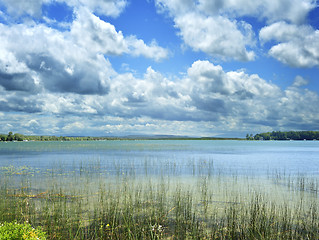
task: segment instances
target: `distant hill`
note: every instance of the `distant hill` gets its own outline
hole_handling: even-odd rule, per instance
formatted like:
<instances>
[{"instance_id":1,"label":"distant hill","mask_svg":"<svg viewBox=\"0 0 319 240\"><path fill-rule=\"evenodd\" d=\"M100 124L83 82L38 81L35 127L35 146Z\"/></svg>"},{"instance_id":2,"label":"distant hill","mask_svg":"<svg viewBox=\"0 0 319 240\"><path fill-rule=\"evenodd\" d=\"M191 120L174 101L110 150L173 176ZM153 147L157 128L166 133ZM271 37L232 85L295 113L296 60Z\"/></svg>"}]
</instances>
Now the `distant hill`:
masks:
<instances>
[{"instance_id":1,"label":"distant hill","mask_svg":"<svg viewBox=\"0 0 319 240\"><path fill-rule=\"evenodd\" d=\"M245 140L242 138L230 138L212 137L194 137L175 135L129 135L122 138L129 139L139 139L158 140Z\"/></svg>"},{"instance_id":2,"label":"distant hill","mask_svg":"<svg viewBox=\"0 0 319 240\"><path fill-rule=\"evenodd\" d=\"M171 135L127 135L129 136L125 136L122 138L131 139L173 139L186 138L190 138L187 136Z\"/></svg>"}]
</instances>

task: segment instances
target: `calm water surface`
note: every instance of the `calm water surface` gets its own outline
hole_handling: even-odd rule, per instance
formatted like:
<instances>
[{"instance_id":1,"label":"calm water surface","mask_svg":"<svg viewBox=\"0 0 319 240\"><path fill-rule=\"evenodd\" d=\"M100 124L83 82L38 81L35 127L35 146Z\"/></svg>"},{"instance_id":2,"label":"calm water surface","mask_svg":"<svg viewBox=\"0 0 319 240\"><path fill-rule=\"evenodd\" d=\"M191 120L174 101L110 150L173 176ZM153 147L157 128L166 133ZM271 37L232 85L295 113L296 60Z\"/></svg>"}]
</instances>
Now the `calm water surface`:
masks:
<instances>
[{"instance_id":1,"label":"calm water surface","mask_svg":"<svg viewBox=\"0 0 319 240\"><path fill-rule=\"evenodd\" d=\"M16 167L27 166L32 168L45 169L60 167L71 170L75 166L91 162L98 164L101 170L115 172L118 167L123 171L133 171L138 174L164 174L185 175L198 173L198 166L202 166L202 171L207 173L213 169L224 174L257 175L265 175L271 172L277 171L292 175L296 174L319 175L319 141L241 141L177 140L144 140L138 141L132 140L122 141L99 141L77 142L0 142L0 167L12 166Z\"/></svg>"}]
</instances>

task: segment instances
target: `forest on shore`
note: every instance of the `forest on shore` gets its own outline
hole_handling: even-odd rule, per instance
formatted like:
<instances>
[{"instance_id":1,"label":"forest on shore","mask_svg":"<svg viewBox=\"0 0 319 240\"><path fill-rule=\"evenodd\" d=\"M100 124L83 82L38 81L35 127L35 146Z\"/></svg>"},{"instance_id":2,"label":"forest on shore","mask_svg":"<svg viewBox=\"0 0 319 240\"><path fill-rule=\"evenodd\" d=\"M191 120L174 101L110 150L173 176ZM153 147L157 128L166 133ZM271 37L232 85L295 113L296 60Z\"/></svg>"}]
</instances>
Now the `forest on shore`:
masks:
<instances>
[{"instance_id":1,"label":"forest on shore","mask_svg":"<svg viewBox=\"0 0 319 240\"><path fill-rule=\"evenodd\" d=\"M54 136L24 135L22 134L9 132L8 134L0 134L0 141L6 142L15 141L92 141L115 140L244 140L244 138L231 138L209 137L198 137L198 138L183 136L158 135L150 136L137 136L115 137L105 137L95 136L97 137L89 136Z\"/></svg>"},{"instance_id":2,"label":"forest on shore","mask_svg":"<svg viewBox=\"0 0 319 240\"><path fill-rule=\"evenodd\" d=\"M81 137L77 136L73 137L69 136L48 136L28 135L24 135L22 134L9 132L8 134L0 134L0 141L82 141L101 140L113 140L118 139L120 138L110 137L95 137L85 136Z\"/></svg>"},{"instance_id":3,"label":"forest on shore","mask_svg":"<svg viewBox=\"0 0 319 240\"><path fill-rule=\"evenodd\" d=\"M246 137L247 140L319 140L319 131L289 131L285 132L277 131L272 131L274 132L259 133L255 135L251 134L247 134Z\"/></svg>"},{"instance_id":4,"label":"forest on shore","mask_svg":"<svg viewBox=\"0 0 319 240\"><path fill-rule=\"evenodd\" d=\"M259 133L254 135L252 134L247 134L245 138L230 138L208 137L201 137L195 138L193 137L160 135L150 136L138 136L116 137L112 137L74 136L54 136L24 135L22 134L9 132L8 134L0 134L0 141L6 142L9 141L91 141L114 140L246 140L308 140L319 140L319 131L288 131L284 132L278 131L272 131L274 132Z\"/></svg>"}]
</instances>

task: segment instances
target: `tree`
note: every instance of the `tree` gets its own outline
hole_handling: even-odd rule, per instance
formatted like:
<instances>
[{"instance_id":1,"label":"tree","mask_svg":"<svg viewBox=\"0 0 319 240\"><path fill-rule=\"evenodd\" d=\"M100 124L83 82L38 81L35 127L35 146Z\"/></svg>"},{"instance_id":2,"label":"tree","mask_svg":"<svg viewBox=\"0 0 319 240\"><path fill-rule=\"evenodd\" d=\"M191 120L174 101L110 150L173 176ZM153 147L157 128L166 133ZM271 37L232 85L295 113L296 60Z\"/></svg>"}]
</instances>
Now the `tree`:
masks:
<instances>
[{"instance_id":1,"label":"tree","mask_svg":"<svg viewBox=\"0 0 319 240\"><path fill-rule=\"evenodd\" d=\"M257 140L261 137L263 137L264 140L304 140L304 139L308 140L312 140L314 139L319 140L319 131L294 131L284 132L278 131L274 131L272 132L256 134L254 137L255 140ZM247 134L246 137L248 136Z\"/></svg>"},{"instance_id":2,"label":"tree","mask_svg":"<svg viewBox=\"0 0 319 240\"><path fill-rule=\"evenodd\" d=\"M1 134L0 136L0 140L3 141L7 141L7 135Z\"/></svg>"},{"instance_id":3,"label":"tree","mask_svg":"<svg viewBox=\"0 0 319 240\"><path fill-rule=\"evenodd\" d=\"M11 131L8 133L7 140L8 141L13 141L13 133Z\"/></svg>"},{"instance_id":4,"label":"tree","mask_svg":"<svg viewBox=\"0 0 319 240\"><path fill-rule=\"evenodd\" d=\"M24 136L22 134L16 133L15 132L13 139L17 141L23 141L24 140Z\"/></svg>"}]
</instances>

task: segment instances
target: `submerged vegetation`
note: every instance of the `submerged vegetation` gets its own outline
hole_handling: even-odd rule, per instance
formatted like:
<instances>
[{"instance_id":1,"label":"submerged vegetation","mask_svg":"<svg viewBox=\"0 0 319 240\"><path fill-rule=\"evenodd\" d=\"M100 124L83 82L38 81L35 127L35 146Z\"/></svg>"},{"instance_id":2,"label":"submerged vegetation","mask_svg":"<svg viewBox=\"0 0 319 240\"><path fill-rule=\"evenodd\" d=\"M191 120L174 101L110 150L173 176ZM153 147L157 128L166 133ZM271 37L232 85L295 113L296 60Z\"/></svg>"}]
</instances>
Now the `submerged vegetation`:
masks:
<instances>
[{"instance_id":1,"label":"submerged vegetation","mask_svg":"<svg viewBox=\"0 0 319 240\"><path fill-rule=\"evenodd\" d=\"M146 157L144 164L127 166L114 162L113 166L103 166L99 160L90 160L71 166L60 163L48 169L9 166L0 168L0 223L7 222L27 223L35 229L39 227L47 234L47 239L319 239L318 199L319 183L317 177L301 175L287 175L283 172L269 172L264 178L253 175L242 175L223 169L215 169L213 160L189 161L177 165L175 161L159 162ZM186 176L178 174L185 167L192 169Z\"/></svg>"}]
</instances>

